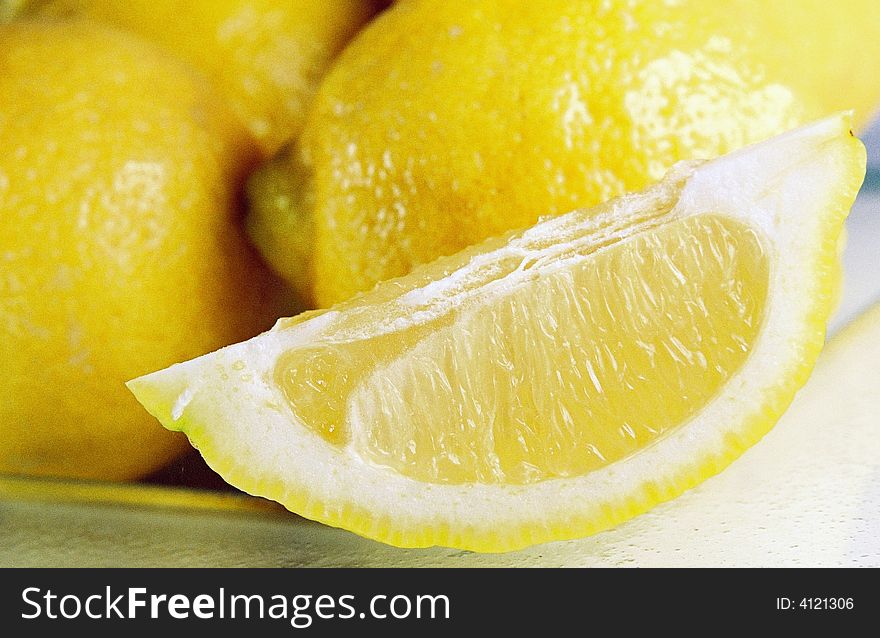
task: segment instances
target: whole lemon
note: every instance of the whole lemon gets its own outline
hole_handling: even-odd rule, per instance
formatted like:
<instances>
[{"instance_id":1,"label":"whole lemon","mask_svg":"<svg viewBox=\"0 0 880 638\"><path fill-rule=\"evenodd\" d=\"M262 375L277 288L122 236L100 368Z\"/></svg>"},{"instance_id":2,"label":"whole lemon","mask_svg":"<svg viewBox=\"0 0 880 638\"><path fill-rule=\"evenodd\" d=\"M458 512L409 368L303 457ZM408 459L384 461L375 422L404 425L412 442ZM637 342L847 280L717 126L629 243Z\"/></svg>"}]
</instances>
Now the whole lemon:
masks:
<instances>
[{"instance_id":1,"label":"whole lemon","mask_svg":"<svg viewBox=\"0 0 880 638\"><path fill-rule=\"evenodd\" d=\"M15 22L0 26L0 346L0 472L115 479L136 477L165 463L185 447L184 440L171 434L145 413L123 385L130 378L252 335L271 323L276 283L253 255L235 223L240 185L258 154L251 137L205 79L149 43L96 24Z\"/></svg>"},{"instance_id":2,"label":"whole lemon","mask_svg":"<svg viewBox=\"0 0 880 638\"><path fill-rule=\"evenodd\" d=\"M99 20L130 31L158 43L210 76L268 155L298 133L319 81L335 56L353 35L376 11L374 0L295 0L191 0L184 2L168 0L50 0L35 7L38 14L49 16L80 16Z\"/></svg>"},{"instance_id":3,"label":"whole lemon","mask_svg":"<svg viewBox=\"0 0 880 638\"><path fill-rule=\"evenodd\" d=\"M856 108L857 121L865 122L880 97L880 78L865 61L880 56L880 4L873 0L782 0L771 3L754 0L602 0L474 0L467 2L403 0L378 17L351 42L325 78L299 141L263 168L250 183L249 233L270 263L316 305L326 306L409 270L414 266L505 230L532 224L537 217L591 205L658 180L679 159L713 157L837 109Z\"/></svg>"}]
</instances>

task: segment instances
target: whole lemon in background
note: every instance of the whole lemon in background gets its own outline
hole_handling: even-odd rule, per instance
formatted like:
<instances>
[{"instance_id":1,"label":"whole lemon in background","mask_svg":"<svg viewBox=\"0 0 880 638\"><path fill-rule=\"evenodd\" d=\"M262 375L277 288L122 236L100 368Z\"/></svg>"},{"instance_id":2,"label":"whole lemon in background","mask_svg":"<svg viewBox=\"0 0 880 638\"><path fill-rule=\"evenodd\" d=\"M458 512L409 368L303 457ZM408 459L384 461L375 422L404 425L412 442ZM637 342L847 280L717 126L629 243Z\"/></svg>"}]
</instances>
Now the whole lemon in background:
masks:
<instances>
[{"instance_id":1,"label":"whole lemon in background","mask_svg":"<svg viewBox=\"0 0 880 638\"><path fill-rule=\"evenodd\" d=\"M377 9L378 3L371 0L295 0L192 0L184 3L167 0L52 0L31 0L35 13L47 16L83 16L100 20L130 31L158 43L207 74L215 81L234 110L243 120L265 153L269 154L298 133L319 81L335 56Z\"/></svg>"},{"instance_id":2,"label":"whole lemon in background","mask_svg":"<svg viewBox=\"0 0 880 638\"><path fill-rule=\"evenodd\" d=\"M15 22L0 26L0 352L0 472L115 479L139 476L159 467L185 448L184 440L165 431L128 393L123 382L137 375L249 336L271 325L278 285L252 252L235 222L241 183L258 155L252 139L203 77L149 43L96 24Z\"/></svg>"},{"instance_id":3,"label":"whole lemon in background","mask_svg":"<svg viewBox=\"0 0 880 638\"><path fill-rule=\"evenodd\" d=\"M552 0L481 0L439 3L429 0L403 0L385 11L349 44L323 82L299 141L264 167L251 181L248 231L269 262L313 303L324 307L432 259L510 228L528 226L539 216L588 206L655 181L678 159L716 156L834 110L855 108L857 122L865 123L880 98L880 78L866 62L880 55L880 4L872 0L790 0L771 3L748 0L658 2L654 0L556 2Z\"/></svg>"}]
</instances>

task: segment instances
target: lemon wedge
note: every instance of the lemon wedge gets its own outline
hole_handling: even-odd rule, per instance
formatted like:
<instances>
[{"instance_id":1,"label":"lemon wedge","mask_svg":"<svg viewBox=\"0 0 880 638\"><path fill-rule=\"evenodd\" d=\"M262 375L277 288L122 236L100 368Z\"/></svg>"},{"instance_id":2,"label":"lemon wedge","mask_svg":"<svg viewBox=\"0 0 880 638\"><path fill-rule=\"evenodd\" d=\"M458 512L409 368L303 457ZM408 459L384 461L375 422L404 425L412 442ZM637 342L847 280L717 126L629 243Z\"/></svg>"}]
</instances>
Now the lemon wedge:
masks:
<instances>
[{"instance_id":1,"label":"lemon wedge","mask_svg":"<svg viewBox=\"0 0 880 638\"><path fill-rule=\"evenodd\" d=\"M250 493L274 499L301 515L401 547L440 545L482 551L506 551L541 542L584 536L609 527L676 496L725 467L771 428L808 376L820 351L830 310L839 232L864 176L866 151L850 132L850 115L839 114L710 162L678 164L659 184L592 209L545 219L530 228L493 239L427 265L332 308L280 320L272 330L253 339L129 382L137 398L169 429L182 431L227 481Z\"/></svg>"}]
</instances>

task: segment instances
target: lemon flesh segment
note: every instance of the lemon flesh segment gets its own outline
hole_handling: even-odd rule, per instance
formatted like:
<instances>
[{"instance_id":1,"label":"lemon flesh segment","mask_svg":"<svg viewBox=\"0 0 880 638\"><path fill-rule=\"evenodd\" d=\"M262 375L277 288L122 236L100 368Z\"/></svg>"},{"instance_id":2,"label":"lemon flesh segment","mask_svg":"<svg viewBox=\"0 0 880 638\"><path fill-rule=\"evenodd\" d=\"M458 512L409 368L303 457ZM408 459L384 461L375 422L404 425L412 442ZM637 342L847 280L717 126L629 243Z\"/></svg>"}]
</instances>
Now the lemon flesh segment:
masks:
<instances>
[{"instance_id":1,"label":"lemon flesh segment","mask_svg":"<svg viewBox=\"0 0 880 638\"><path fill-rule=\"evenodd\" d=\"M759 239L748 226L728 218L706 215L674 221L593 252L569 254L529 266L529 256L520 261L521 268L505 275L513 289L432 321L437 328L414 345L409 331L294 350L281 357L275 375L298 419L331 442L341 444L352 439L357 454L419 480L434 482L526 483L553 477L580 475L631 454L693 415L741 367L757 336L767 292L768 263ZM432 406L430 410L415 411L412 406Z\"/></svg>"},{"instance_id":2,"label":"lemon flesh segment","mask_svg":"<svg viewBox=\"0 0 880 638\"><path fill-rule=\"evenodd\" d=\"M577 476L624 458L694 415L742 365L757 338L766 297L769 267L759 239L748 227L735 220L707 215L675 221L579 260L569 256L572 265L552 265L552 272L527 274L516 289L468 311L389 364L374 369L348 400L351 420L362 436L356 443L357 453L419 480L438 482L527 483L554 477ZM414 410L412 406L431 406L431 410Z\"/></svg>"},{"instance_id":3,"label":"lemon flesh segment","mask_svg":"<svg viewBox=\"0 0 880 638\"><path fill-rule=\"evenodd\" d=\"M132 381L129 386L145 406L169 428L183 431L227 481L251 493L271 498L305 516L399 546L443 545L483 551L506 551L539 542L582 536L608 527L675 496L723 468L770 429L806 379L821 348L830 307L838 235L864 175L865 148L851 136L849 115L841 114L707 163L678 165L659 185L592 209L547 219L529 229L493 239L428 265L333 308L279 321L274 329L251 340Z\"/></svg>"}]
</instances>

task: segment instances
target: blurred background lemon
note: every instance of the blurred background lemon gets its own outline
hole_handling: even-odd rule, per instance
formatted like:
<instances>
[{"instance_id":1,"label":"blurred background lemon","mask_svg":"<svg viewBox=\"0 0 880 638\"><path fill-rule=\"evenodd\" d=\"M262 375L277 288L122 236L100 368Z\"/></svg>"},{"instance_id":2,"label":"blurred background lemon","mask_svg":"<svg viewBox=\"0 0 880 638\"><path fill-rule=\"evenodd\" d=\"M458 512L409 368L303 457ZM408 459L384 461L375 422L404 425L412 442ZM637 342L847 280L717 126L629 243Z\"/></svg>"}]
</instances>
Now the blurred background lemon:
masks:
<instances>
[{"instance_id":1,"label":"blurred background lemon","mask_svg":"<svg viewBox=\"0 0 880 638\"><path fill-rule=\"evenodd\" d=\"M872 0L801 0L636 1L475 0L471 2L402 1L394 4L354 38L324 80L298 142L267 164L251 181L248 231L268 261L313 304L324 307L420 264L507 229L532 224L539 215L592 205L657 180L679 159L715 156L838 109L855 109L857 122L866 123L880 97L880 80L868 63L880 53L880 4Z\"/></svg>"},{"instance_id":2,"label":"blurred background lemon","mask_svg":"<svg viewBox=\"0 0 880 638\"><path fill-rule=\"evenodd\" d=\"M240 184L260 154L251 137L207 80L151 44L96 24L14 22L0 28L0 292L0 472L116 479L136 477L159 467L185 448L185 443L146 414L122 384L130 378L241 339L269 326L276 315L277 284L256 258L238 229Z\"/></svg>"},{"instance_id":3,"label":"blurred background lemon","mask_svg":"<svg viewBox=\"0 0 880 638\"><path fill-rule=\"evenodd\" d=\"M78 16L101 21L132 32L157 43L208 75L217 85L234 111L246 125L264 153L270 153L299 132L319 81L335 56L381 4L373 0L190 0L186 2L161 0L30 0L28 11L44 16Z\"/></svg>"}]
</instances>

